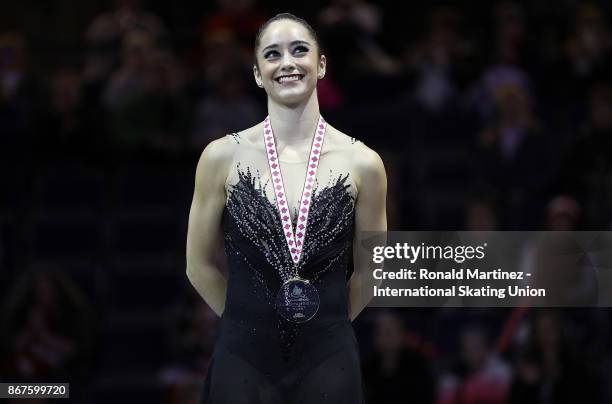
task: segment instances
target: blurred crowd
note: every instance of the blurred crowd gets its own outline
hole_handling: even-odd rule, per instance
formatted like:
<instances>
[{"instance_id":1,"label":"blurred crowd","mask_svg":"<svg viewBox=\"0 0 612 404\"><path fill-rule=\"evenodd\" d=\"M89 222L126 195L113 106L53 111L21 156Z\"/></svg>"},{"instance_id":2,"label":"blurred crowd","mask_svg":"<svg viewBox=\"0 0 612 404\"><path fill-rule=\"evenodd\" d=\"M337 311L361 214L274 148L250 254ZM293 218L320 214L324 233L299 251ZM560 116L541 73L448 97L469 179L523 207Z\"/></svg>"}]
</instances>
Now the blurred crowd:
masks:
<instances>
[{"instance_id":1,"label":"blurred crowd","mask_svg":"<svg viewBox=\"0 0 612 404\"><path fill-rule=\"evenodd\" d=\"M120 393L141 402L196 403L214 339L215 317L186 283L182 272L187 215L196 160L209 141L260 122L266 114L265 95L252 81L253 43L260 24L277 13L289 11L307 19L320 35L329 70L317 88L323 116L335 126L381 153L389 180L389 228L393 230L608 230L612 225L612 11L607 1L490 1L427 2L399 5L389 0L331 0L287 7L279 2L250 0L189 1L180 7L156 0L103 0L78 4L69 1L1 6L0 27L0 225L0 380L72 380L79 402L102 402ZM358 324L369 403L612 403L611 312L601 309L551 310L514 309L367 310ZM141 291L127 286L138 282Z\"/></svg>"}]
</instances>

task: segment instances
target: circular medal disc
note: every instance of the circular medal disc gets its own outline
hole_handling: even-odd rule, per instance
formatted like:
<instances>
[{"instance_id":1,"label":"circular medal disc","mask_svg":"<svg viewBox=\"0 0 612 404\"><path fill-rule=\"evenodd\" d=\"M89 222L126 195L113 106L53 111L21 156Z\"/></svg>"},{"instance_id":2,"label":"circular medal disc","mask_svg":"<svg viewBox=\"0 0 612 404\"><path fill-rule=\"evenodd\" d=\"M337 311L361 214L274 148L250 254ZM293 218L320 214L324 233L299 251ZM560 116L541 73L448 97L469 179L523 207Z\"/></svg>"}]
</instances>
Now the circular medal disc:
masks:
<instances>
[{"instance_id":1,"label":"circular medal disc","mask_svg":"<svg viewBox=\"0 0 612 404\"><path fill-rule=\"evenodd\" d=\"M284 283L277 294L276 301L276 308L278 313L284 318L289 321L299 323L307 322L315 316L318 310L320 303L319 295L317 290L309 281L299 278L292 278Z\"/></svg>"}]
</instances>

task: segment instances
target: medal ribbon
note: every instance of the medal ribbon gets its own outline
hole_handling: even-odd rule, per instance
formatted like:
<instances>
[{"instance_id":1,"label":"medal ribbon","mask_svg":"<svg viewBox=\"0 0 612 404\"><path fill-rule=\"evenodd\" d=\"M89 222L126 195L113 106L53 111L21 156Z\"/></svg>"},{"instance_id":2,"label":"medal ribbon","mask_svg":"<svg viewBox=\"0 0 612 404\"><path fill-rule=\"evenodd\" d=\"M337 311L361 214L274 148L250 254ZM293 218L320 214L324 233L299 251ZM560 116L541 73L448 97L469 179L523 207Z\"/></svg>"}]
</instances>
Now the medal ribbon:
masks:
<instances>
[{"instance_id":1,"label":"medal ribbon","mask_svg":"<svg viewBox=\"0 0 612 404\"><path fill-rule=\"evenodd\" d=\"M263 137L272 178L275 197L285 237L293 261L296 266L301 257L304 239L306 233L308 216L312 198L313 187L320 158L327 125L325 121L320 117L314 134L307 167L304 185L298 209L298 214L296 226L296 233L294 233L281 171L276 148L274 136L269 115L264 121ZM296 267L296 277L297 275L297 265Z\"/></svg>"}]
</instances>

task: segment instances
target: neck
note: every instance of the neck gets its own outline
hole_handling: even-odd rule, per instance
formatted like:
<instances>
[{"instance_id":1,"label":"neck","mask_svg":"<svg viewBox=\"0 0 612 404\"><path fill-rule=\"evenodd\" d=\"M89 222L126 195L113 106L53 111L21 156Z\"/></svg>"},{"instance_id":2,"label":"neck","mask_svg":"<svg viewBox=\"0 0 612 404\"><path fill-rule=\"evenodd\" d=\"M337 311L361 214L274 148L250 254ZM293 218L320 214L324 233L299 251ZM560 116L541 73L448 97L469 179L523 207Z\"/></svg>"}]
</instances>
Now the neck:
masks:
<instances>
[{"instance_id":1,"label":"neck","mask_svg":"<svg viewBox=\"0 0 612 404\"><path fill-rule=\"evenodd\" d=\"M320 115L316 89L305 103L295 106L282 105L268 99L268 109L271 122L277 142L288 144L292 144L299 143L306 139L311 139Z\"/></svg>"}]
</instances>

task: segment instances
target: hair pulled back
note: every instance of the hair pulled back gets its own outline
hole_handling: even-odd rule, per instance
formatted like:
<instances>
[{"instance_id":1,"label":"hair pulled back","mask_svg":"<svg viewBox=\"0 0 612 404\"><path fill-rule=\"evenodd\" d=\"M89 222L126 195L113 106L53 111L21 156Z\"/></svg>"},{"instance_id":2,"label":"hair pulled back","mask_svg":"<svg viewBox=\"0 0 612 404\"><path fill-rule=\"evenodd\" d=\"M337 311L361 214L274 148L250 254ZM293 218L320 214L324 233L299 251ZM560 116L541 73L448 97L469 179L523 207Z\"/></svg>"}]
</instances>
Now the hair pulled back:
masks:
<instances>
[{"instance_id":1,"label":"hair pulled back","mask_svg":"<svg viewBox=\"0 0 612 404\"><path fill-rule=\"evenodd\" d=\"M290 13L280 13L266 21L259 29L256 36L255 40L254 53L254 63L258 68L257 57L257 52L261 41L261 37L269 25L276 21L287 20L293 21L302 25L307 30L314 40L318 50L320 56L321 52L321 47L320 42L318 36L315 31L309 23L305 20L294 15Z\"/></svg>"}]
</instances>

